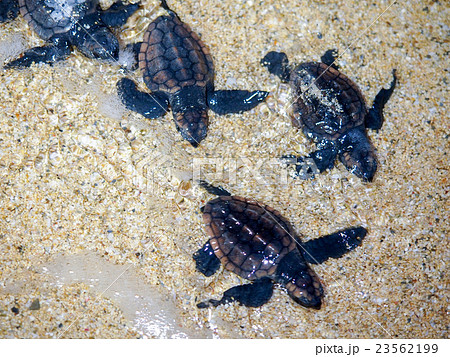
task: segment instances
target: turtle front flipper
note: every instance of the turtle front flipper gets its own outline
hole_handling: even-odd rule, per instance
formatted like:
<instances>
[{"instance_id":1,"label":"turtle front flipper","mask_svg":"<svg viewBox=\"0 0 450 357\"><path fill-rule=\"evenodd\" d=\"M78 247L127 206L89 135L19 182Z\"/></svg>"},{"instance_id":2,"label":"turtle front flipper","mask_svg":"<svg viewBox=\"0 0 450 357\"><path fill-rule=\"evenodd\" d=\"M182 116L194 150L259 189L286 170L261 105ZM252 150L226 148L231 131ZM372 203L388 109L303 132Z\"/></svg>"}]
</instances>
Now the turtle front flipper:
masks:
<instances>
[{"instance_id":1,"label":"turtle front flipper","mask_svg":"<svg viewBox=\"0 0 450 357\"><path fill-rule=\"evenodd\" d=\"M18 16L19 12L18 0L2 0L0 3L0 21L1 23L9 21L14 19Z\"/></svg>"},{"instance_id":2,"label":"turtle front flipper","mask_svg":"<svg viewBox=\"0 0 450 357\"><path fill-rule=\"evenodd\" d=\"M130 16L139 9L140 3L130 4L126 5L120 1L118 1L105 10L100 10L100 16L105 25L112 27L116 27L124 25Z\"/></svg>"},{"instance_id":3,"label":"turtle front flipper","mask_svg":"<svg viewBox=\"0 0 450 357\"><path fill-rule=\"evenodd\" d=\"M389 88L387 89L382 88L376 96L374 100L372 108L368 112L365 118L365 127L375 130L379 130L382 127L384 120L383 110L385 105L390 98L395 88L397 80L396 74L396 70L394 68L393 73L393 79L391 83Z\"/></svg>"},{"instance_id":4,"label":"turtle front flipper","mask_svg":"<svg viewBox=\"0 0 450 357\"><path fill-rule=\"evenodd\" d=\"M320 173L328 169L332 169L336 160L338 152L335 146L331 145L322 149L317 150L305 157L299 157L291 155L283 156L282 159L285 164L294 164L297 172L297 176L302 179L310 179L314 178L316 174Z\"/></svg>"},{"instance_id":5,"label":"turtle front flipper","mask_svg":"<svg viewBox=\"0 0 450 357\"><path fill-rule=\"evenodd\" d=\"M315 264L319 264L331 258L339 258L348 252L354 250L357 246L361 245L362 241L367 234L367 230L362 227L355 227L340 231L312 240L297 245L307 263Z\"/></svg>"},{"instance_id":6,"label":"turtle front flipper","mask_svg":"<svg viewBox=\"0 0 450 357\"><path fill-rule=\"evenodd\" d=\"M219 90L207 95L208 105L211 110L220 115L235 113L240 113L249 110L255 107L265 99L269 93L265 91L255 90L257 91L235 90Z\"/></svg>"},{"instance_id":7,"label":"turtle front flipper","mask_svg":"<svg viewBox=\"0 0 450 357\"><path fill-rule=\"evenodd\" d=\"M223 297L219 300L211 299L197 304L197 308L206 308L211 306L216 307L222 304L232 303L232 302L236 301L245 306L250 307L258 307L268 302L272 296L273 292L273 283L271 279L267 278L261 278L249 284L242 285L233 287L224 292Z\"/></svg>"},{"instance_id":8,"label":"turtle front flipper","mask_svg":"<svg viewBox=\"0 0 450 357\"><path fill-rule=\"evenodd\" d=\"M289 81L291 69L289 66L288 58L286 54L282 52L271 51L265 55L265 57L261 60L261 64L266 67L267 67L269 72L279 77L285 83Z\"/></svg>"},{"instance_id":9,"label":"turtle front flipper","mask_svg":"<svg viewBox=\"0 0 450 357\"><path fill-rule=\"evenodd\" d=\"M48 44L44 46L36 47L30 49L24 52L21 57L8 63L4 67L5 69L12 68L23 68L30 67L34 63L47 63L51 64L57 61L64 60L71 53L72 47L70 42L66 36L62 36L54 35L50 40Z\"/></svg>"},{"instance_id":10,"label":"turtle front flipper","mask_svg":"<svg viewBox=\"0 0 450 357\"><path fill-rule=\"evenodd\" d=\"M220 260L216 256L209 242L209 241L193 255L193 259L195 260L196 264L196 269L206 276L208 277L212 275L219 269L220 265Z\"/></svg>"},{"instance_id":11,"label":"turtle front flipper","mask_svg":"<svg viewBox=\"0 0 450 357\"><path fill-rule=\"evenodd\" d=\"M139 91L133 81L127 78L122 78L117 84L118 95L119 95L123 103L127 108L140 114L149 119L154 119L162 116L167 112L169 103L167 98L162 93L151 93L151 94Z\"/></svg>"}]
</instances>

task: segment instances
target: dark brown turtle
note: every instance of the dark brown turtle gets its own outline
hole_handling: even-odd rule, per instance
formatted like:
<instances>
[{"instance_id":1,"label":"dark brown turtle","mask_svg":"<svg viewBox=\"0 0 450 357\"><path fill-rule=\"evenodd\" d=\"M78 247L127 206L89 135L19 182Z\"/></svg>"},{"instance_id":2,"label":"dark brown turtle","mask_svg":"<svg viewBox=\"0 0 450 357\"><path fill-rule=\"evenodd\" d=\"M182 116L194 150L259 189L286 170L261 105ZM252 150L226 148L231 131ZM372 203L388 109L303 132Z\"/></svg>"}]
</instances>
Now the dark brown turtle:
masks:
<instances>
[{"instance_id":1,"label":"dark brown turtle","mask_svg":"<svg viewBox=\"0 0 450 357\"><path fill-rule=\"evenodd\" d=\"M372 108L367 109L365 100L357 85L350 79L339 71L336 65L333 51L329 50L321 57L322 62L311 62L303 63L297 66L289 66L286 54L279 52L270 52L261 60L262 64L268 67L269 72L279 76L283 82L289 82L293 90L292 119L293 125L302 129L306 136L316 142L318 150L310 154L307 158L293 156L288 156L287 162L296 164L298 174L302 169L307 159L312 159L319 172L333 168L337 156L350 172L367 181L371 181L377 168L377 163L374 150L366 135L366 128L377 130L381 128L383 121L383 108L393 92L396 82L395 69L393 73L394 78L388 90L382 88L375 98Z\"/></svg>"},{"instance_id":2,"label":"dark brown turtle","mask_svg":"<svg viewBox=\"0 0 450 357\"><path fill-rule=\"evenodd\" d=\"M143 42L133 46L133 50L137 53L139 67L143 74L144 81L151 93L139 92L131 79L123 78L117 83L118 93L126 107L150 119L161 117L167 112L170 104L176 126L183 138L195 147L206 137L209 122L207 110L211 109L218 114L237 113L251 109L265 99L268 93L263 91L227 90L214 90L214 70L213 61L208 49L196 33L191 30L189 26L182 22L176 13L167 6L166 1L161 1L162 7L167 10L169 16L160 16L153 21L145 32Z\"/></svg>"},{"instance_id":3,"label":"dark brown turtle","mask_svg":"<svg viewBox=\"0 0 450 357\"><path fill-rule=\"evenodd\" d=\"M201 185L211 193L220 196L208 202L202 209L206 230L210 238L205 245L194 254L197 269L205 275L210 276L216 272L221 264L227 269L244 278L253 282L251 283L234 287L226 291L220 301L212 299L196 305L201 308L237 301L245 306L254 307L261 306L271 298L273 289L273 281L285 287L290 297L303 306L320 309L323 293L323 289L319 279L309 265L322 263L331 257L338 258L360 245L367 232L364 227L354 227L312 240L303 243L288 221L276 210L254 200L231 195L222 188L213 187L203 181Z\"/></svg>"},{"instance_id":4,"label":"dark brown turtle","mask_svg":"<svg viewBox=\"0 0 450 357\"><path fill-rule=\"evenodd\" d=\"M126 5L119 1L115 2L109 9L102 10L97 0L4 0L0 4L0 22L11 20L18 16L19 11L39 36L47 42L45 46L35 47L28 50L19 58L8 63L5 67L28 67L33 63L52 63L66 58L70 53L73 46L77 47L83 54L90 58L109 59L118 60L119 48L119 42L109 27L122 26L132 14L139 8L139 4L130 4Z\"/></svg>"}]
</instances>

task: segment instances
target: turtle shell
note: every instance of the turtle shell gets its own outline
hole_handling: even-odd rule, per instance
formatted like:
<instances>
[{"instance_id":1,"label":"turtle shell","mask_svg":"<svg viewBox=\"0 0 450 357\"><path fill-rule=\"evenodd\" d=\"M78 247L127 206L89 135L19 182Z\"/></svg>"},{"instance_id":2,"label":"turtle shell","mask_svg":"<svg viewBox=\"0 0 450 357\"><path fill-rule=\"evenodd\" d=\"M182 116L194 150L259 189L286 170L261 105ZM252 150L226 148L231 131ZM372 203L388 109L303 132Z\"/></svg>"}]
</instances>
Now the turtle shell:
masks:
<instances>
[{"instance_id":1,"label":"turtle shell","mask_svg":"<svg viewBox=\"0 0 450 357\"><path fill-rule=\"evenodd\" d=\"M212 83L214 75L214 70L212 58L207 47L202 42L197 34L191 30L189 26L182 22L175 14L172 13L168 16L161 16L154 20L146 30L139 54L139 68L143 71L144 81L150 91L162 91L172 94L177 92L184 87L193 86L204 87Z\"/></svg>"},{"instance_id":2,"label":"turtle shell","mask_svg":"<svg viewBox=\"0 0 450 357\"><path fill-rule=\"evenodd\" d=\"M293 105L292 118L293 125L302 128L306 135L313 139L318 140L325 138L331 140L336 140L350 129L362 125L367 111L364 97L355 83L339 71L323 63L315 62L308 62L299 65L291 72L290 82L294 91L295 101Z\"/></svg>"},{"instance_id":3,"label":"turtle shell","mask_svg":"<svg viewBox=\"0 0 450 357\"><path fill-rule=\"evenodd\" d=\"M63 1L59 0L19 0L20 12L40 37L47 40L56 34L65 33L69 31L73 25L87 14L96 11L98 0L67 0Z\"/></svg>"},{"instance_id":4,"label":"turtle shell","mask_svg":"<svg viewBox=\"0 0 450 357\"><path fill-rule=\"evenodd\" d=\"M279 212L268 206L255 201L237 196L221 196L208 202L203 209L203 218L206 225L206 230L210 237L209 243L225 268L246 279L253 280L264 277L274 278L278 264L285 255L297 248L296 241L298 237L289 223Z\"/></svg>"}]
</instances>

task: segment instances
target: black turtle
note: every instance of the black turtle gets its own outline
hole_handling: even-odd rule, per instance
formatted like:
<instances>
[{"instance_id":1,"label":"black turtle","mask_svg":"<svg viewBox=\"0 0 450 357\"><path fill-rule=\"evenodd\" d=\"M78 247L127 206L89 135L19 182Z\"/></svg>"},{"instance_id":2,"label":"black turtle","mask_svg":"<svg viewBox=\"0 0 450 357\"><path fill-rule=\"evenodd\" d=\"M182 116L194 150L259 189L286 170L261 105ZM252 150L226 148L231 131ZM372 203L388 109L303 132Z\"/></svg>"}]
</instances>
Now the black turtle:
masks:
<instances>
[{"instance_id":1,"label":"black turtle","mask_svg":"<svg viewBox=\"0 0 450 357\"><path fill-rule=\"evenodd\" d=\"M133 81L127 78L122 78L117 84L119 96L126 107L150 119L161 117L167 112L170 104L176 126L183 138L195 147L206 137L209 121L207 112L208 108L219 114L236 113L249 110L265 99L269 93L262 91L228 90L214 90L214 70L213 61L209 51L196 33L191 30L189 26L182 22L176 13L169 8L165 1L161 1L161 6L168 12L168 16L160 16L153 21L145 32L143 42L132 46L138 59L138 65L143 74L144 81L151 93L140 92Z\"/></svg>"},{"instance_id":2,"label":"black turtle","mask_svg":"<svg viewBox=\"0 0 450 357\"><path fill-rule=\"evenodd\" d=\"M211 299L198 304L199 309L237 301L244 306L255 307L263 305L271 298L274 281L285 287L290 297L302 306L320 309L323 293L323 289L319 279L308 264L320 264L330 258L338 258L360 245L367 232L363 227L350 228L303 243L290 224L279 212L268 206L254 200L230 195L230 193L221 188L214 187L202 182L202 186L219 197L208 202L202 209L206 230L210 238L205 245L194 254L197 270L209 277L217 271L221 263L225 269L232 271L241 277L252 281L252 283L234 287L226 291L220 300Z\"/></svg>"},{"instance_id":3,"label":"black turtle","mask_svg":"<svg viewBox=\"0 0 450 357\"><path fill-rule=\"evenodd\" d=\"M292 106L292 122L294 126L302 128L307 137L315 141L318 150L306 157L287 156L289 163L295 163L298 174L309 158L320 172L333 168L337 156L350 172L367 181L372 181L377 165L374 149L366 134L366 128L377 130L381 128L383 121L383 107L389 99L396 85L396 75L394 69L393 74L394 78L388 89L381 89L375 98L372 108L367 109L364 97L355 83L339 71L336 65L333 50L329 50L321 57L322 62L308 62L295 66L290 66L286 54L281 52L270 52L262 59L261 63L268 68L269 72L279 76L282 81L291 83L294 99Z\"/></svg>"},{"instance_id":4,"label":"black turtle","mask_svg":"<svg viewBox=\"0 0 450 357\"><path fill-rule=\"evenodd\" d=\"M119 1L106 10L101 9L98 0L7 0L3 1L0 6L0 22L4 22L15 18L20 12L40 37L48 42L45 46L32 48L26 51L21 57L6 64L5 67L28 67L33 63L43 62L50 63L64 59L70 54L72 45L76 47L85 55L90 58L109 59L118 60L119 44L117 39L108 27L122 26L132 14L139 8L138 4L125 5Z\"/></svg>"}]
</instances>

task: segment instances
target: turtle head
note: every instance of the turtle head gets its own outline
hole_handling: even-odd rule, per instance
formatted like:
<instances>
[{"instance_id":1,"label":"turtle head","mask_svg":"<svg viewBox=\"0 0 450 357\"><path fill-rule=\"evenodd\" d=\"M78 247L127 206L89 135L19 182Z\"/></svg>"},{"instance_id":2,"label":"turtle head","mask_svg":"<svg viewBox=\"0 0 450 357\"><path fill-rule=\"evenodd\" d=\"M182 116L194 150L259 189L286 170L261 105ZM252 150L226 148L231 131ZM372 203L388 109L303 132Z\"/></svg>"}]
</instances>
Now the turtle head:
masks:
<instances>
[{"instance_id":1,"label":"turtle head","mask_svg":"<svg viewBox=\"0 0 450 357\"><path fill-rule=\"evenodd\" d=\"M206 88L201 86L186 86L171 96L170 102L176 126L182 137L190 143L193 147L197 147L202 140L206 137L209 123L208 112L206 101Z\"/></svg>"},{"instance_id":2,"label":"turtle head","mask_svg":"<svg viewBox=\"0 0 450 357\"><path fill-rule=\"evenodd\" d=\"M291 281L285 285L289 295L294 301L303 306L309 308L320 309L322 303L321 299L323 295L323 288L317 276L311 269L307 268L306 270L302 270L296 273Z\"/></svg>"},{"instance_id":3,"label":"turtle head","mask_svg":"<svg viewBox=\"0 0 450 357\"><path fill-rule=\"evenodd\" d=\"M83 41L81 41L78 47L83 54L90 58L104 59L109 60L118 60L119 56L119 43L117 39L114 35L108 28L104 27L99 27L96 31L90 32L89 35L83 36Z\"/></svg>"},{"instance_id":4,"label":"turtle head","mask_svg":"<svg viewBox=\"0 0 450 357\"><path fill-rule=\"evenodd\" d=\"M206 108L191 107L179 112L173 112L175 122L178 129L182 137L190 143L193 147L197 147L202 140L206 137L208 128L209 120L207 110Z\"/></svg>"},{"instance_id":5,"label":"turtle head","mask_svg":"<svg viewBox=\"0 0 450 357\"><path fill-rule=\"evenodd\" d=\"M305 307L311 308L320 309L321 305L321 301L323 294L323 288L318 277L315 273L306 263L299 250L298 249L294 249L283 257L278 263L278 266L275 275L273 279L285 287L290 297L297 303Z\"/></svg>"},{"instance_id":6,"label":"turtle head","mask_svg":"<svg viewBox=\"0 0 450 357\"><path fill-rule=\"evenodd\" d=\"M342 147L339 156L340 161L345 165L348 170L365 181L371 182L377 169L377 162L374 149L367 137L364 130L358 129L353 129L341 138L340 140Z\"/></svg>"}]
</instances>

